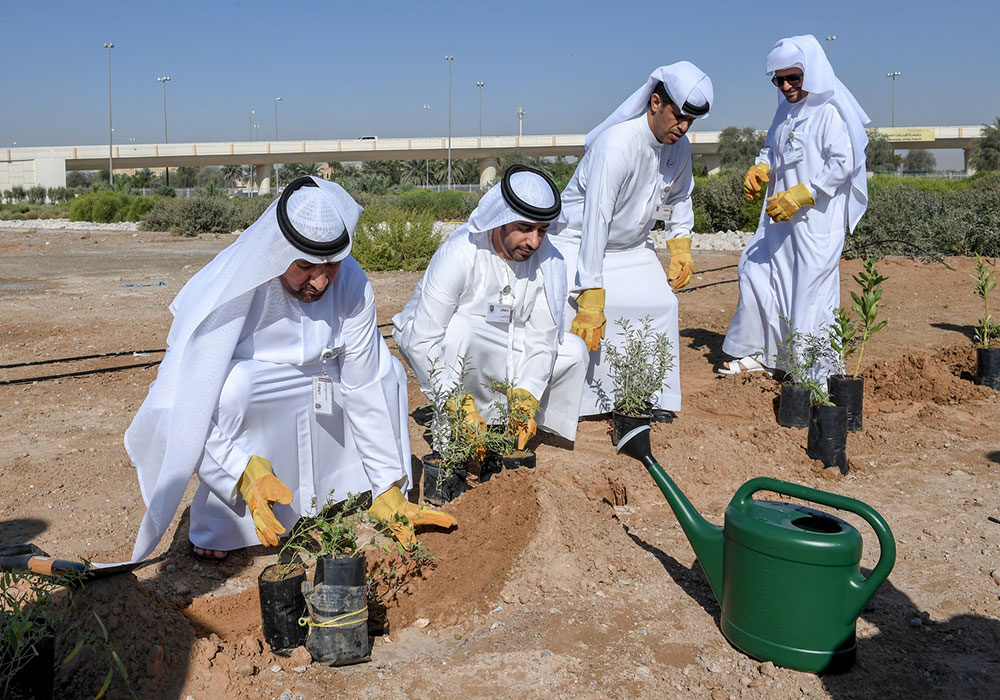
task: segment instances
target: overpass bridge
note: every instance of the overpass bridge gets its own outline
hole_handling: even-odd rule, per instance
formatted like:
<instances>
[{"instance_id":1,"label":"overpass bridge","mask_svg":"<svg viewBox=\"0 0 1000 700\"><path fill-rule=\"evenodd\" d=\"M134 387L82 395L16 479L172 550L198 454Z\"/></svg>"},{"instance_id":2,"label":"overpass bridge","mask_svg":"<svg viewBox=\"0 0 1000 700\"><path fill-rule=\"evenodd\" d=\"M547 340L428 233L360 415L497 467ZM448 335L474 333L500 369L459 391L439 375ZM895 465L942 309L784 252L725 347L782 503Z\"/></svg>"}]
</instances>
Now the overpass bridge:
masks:
<instances>
[{"instance_id":1,"label":"overpass bridge","mask_svg":"<svg viewBox=\"0 0 1000 700\"><path fill-rule=\"evenodd\" d=\"M38 184L47 188L66 186L66 171L106 169L111 161L115 170L188 166L251 165L255 167L260 193L269 193L271 171L274 164L386 160L417 160L447 158L449 140L445 137L335 140L214 142L155 144L133 144L101 145L0 148L0 192L17 185L27 188ZM518 151L529 156L582 156L585 134L558 135L451 137L451 158L476 158L479 162L481 185L494 180L499 157ZM982 126L877 128L899 149L962 149L965 153L965 170L971 172L969 160L982 136ZM695 131L688 134L693 154L703 156L709 172L718 171L720 160L718 153L719 131Z\"/></svg>"}]
</instances>

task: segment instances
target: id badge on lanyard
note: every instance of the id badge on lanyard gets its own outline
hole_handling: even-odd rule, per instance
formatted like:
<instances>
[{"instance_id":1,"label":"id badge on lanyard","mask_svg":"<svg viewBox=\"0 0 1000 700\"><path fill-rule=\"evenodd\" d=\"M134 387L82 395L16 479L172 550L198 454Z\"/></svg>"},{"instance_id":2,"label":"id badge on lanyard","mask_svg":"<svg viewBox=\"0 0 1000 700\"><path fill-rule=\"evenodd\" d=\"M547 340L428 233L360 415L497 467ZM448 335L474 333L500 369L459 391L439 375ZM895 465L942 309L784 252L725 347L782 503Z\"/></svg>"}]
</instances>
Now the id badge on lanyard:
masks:
<instances>
[{"instance_id":1,"label":"id badge on lanyard","mask_svg":"<svg viewBox=\"0 0 1000 700\"><path fill-rule=\"evenodd\" d=\"M512 287L509 283L500 291L498 303L487 303L486 316L486 322L502 324L506 327L507 342L506 365L506 378L511 381L513 377L513 317L515 297Z\"/></svg>"},{"instance_id":2,"label":"id badge on lanyard","mask_svg":"<svg viewBox=\"0 0 1000 700\"><path fill-rule=\"evenodd\" d=\"M788 139L783 150L783 158L786 165L791 165L801 162L804 158L804 152L801 144L795 140L795 130L789 131Z\"/></svg>"},{"instance_id":3,"label":"id badge on lanyard","mask_svg":"<svg viewBox=\"0 0 1000 700\"><path fill-rule=\"evenodd\" d=\"M511 286L507 284L500 293L498 302L494 303L488 303L486 310L486 320L490 323L509 324L512 322L514 306L514 296Z\"/></svg>"},{"instance_id":4,"label":"id badge on lanyard","mask_svg":"<svg viewBox=\"0 0 1000 700\"><path fill-rule=\"evenodd\" d=\"M674 207L674 205L669 205L665 203L671 189L671 184L665 182L660 197L660 202L654 207L653 218L655 220L663 221L665 223L671 219Z\"/></svg>"},{"instance_id":5,"label":"id badge on lanyard","mask_svg":"<svg viewBox=\"0 0 1000 700\"><path fill-rule=\"evenodd\" d=\"M312 398L311 402L314 413L318 415L333 415L333 380L327 375L326 368L326 364L328 360L333 358L334 354L330 348L325 348L322 353L321 357L322 365L322 376L314 377L312 381Z\"/></svg>"}]
</instances>

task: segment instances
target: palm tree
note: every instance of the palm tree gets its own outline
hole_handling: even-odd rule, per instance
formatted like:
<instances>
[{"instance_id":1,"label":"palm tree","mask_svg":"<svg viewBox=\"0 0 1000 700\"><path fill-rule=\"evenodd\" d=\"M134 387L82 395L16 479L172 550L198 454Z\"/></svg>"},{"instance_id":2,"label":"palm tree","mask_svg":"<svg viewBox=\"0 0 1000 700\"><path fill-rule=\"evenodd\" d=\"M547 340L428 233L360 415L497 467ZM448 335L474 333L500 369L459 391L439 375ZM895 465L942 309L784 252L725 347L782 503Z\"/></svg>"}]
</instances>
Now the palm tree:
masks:
<instances>
[{"instance_id":1,"label":"palm tree","mask_svg":"<svg viewBox=\"0 0 1000 700\"><path fill-rule=\"evenodd\" d=\"M238 183L244 181L246 178L246 166L240 165L227 165L222 167L222 177L229 187L236 187Z\"/></svg>"},{"instance_id":2,"label":"palm tree","mask_svg":"<svg viewBox=\"0 0 1000 700\"><path fill-rule=\"evenodd\" d=\"M407 160L399 162L399 184L404 185L414 186L426 184L427 176L427 168L425 160Z\"/></svg>"}]
</instances>

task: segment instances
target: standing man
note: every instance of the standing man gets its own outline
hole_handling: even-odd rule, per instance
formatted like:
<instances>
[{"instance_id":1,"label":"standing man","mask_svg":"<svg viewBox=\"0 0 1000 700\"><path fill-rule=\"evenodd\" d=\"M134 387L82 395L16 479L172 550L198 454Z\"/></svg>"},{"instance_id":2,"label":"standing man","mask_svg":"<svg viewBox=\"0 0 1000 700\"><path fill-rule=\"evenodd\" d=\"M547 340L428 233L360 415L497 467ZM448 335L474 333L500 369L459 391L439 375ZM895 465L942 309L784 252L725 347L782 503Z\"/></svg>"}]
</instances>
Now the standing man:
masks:
<instances>
[{"instance_id":1,"label":"standing man","mask_svg":"<svg viewBox=\"0 0 1000 700\"><path fill-rule=\"evenodd\" d=\"M317 178L301 178L291 183L262 216L185 285L169 308L175 317L167 339L168 349L147 397L125 436L125 446L138 471L140 487L147 506L132 557L143 559L153 550L174 517L192 472L201 481L191 504L189 536L195 556L219 560L231 550L260 542L271 546L298 518L354 493L372 492L372 514L384 519L401 543L412 545L414 524L455 525L453 517L409 504L402 495L410 483L406 380L401 364L391 356L378 331L371 284L349 252L361 208L339 185Z\"/></svg>"},{"instance_id":2,"label":"standing man","mask_svg":"<svg viewBox=\"0 0 1000 700\"><path fill-rule=\"evenodd\" d=\"M822 334L824 326L833 322L833 309L840 305L839 263L846 231L853 231L868 204L865 149L868 142L865 126L870 120L848 89L837 78L818 41L810 35L781 39L767 56L766 69L779 92L779 104L763 148L744 178L744 192L748 202L759 195L763 183L768 183L768 194L757 231L741 256L738 269L740 299L723 345L724 352L737 359L726 363L717 371L727 375L779 367L781 345L791 329L804 334ZM833 369L828 359L817 369L816 378L823 380Z\"/></svg>"},{"instance_id":3,"label":"standing man","mask_svg":"<svg viewBox=\"0 0 1000 700\"><path fill-rule=\"evenodd\" d=\"M655 69L645 83L586 137L586 151L563 194L564 231L553 241L567 263L569 292L565 324L570 331L582 337L590 352L580 416L605 413L612 409L611 382L600 345L607 322L625 317L637 325L645 317L651 317L654 331L666 333L675 357L678 353L678 305L673 290L687 286L694 271L689 240L693 225L691 151L686 133L695 119L708 114L714 94L711 79L693 64L683 61ZM656 417L662 419L682 406L677 362L666 377L667 388L652 397ZM670 254L669 283L649 236L655 223L662 222ZM608 340L619 342L617 330Z\"/></svg>"},{"instance_id":4,"label":"standing man","mask_svg":"<svg viewBox=\"0 0 1000 700\"><path fill-rule=\"evenodd\" d=\"M495 418L493 402L499 398L488 389L490 382L507 379L512 385L507 397L512 414L523 407L538 419L519 426L518 449L523 448L538 427L574 441L587 352L577 336L563 336L560 326L566 295L565 263L549 241L550 225L560 214L560 194L551 179L541 171L514 164L482 198L466 225L460 226L434 254L425 273L403 310L393 318L393 336L403 357L412 368L426 397L433 396L433 385L448 386L455 380L459 362L466 360L464 412L467 421L482 424ZM442 375L431 378L431 365L438 367Z\"/></svg>"}]
</instances>

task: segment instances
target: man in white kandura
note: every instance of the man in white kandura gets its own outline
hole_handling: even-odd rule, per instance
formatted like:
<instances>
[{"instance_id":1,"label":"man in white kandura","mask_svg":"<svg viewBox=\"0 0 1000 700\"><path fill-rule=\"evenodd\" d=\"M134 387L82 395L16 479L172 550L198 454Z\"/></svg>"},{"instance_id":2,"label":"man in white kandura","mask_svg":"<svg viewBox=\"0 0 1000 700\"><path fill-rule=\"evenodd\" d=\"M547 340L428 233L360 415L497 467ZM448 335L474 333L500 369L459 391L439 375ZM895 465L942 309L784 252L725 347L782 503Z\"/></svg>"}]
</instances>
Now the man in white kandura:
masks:
<instances>
[{"instance_id":1,"label":"man in white kandura","mask_svg":"<svg viewBox=\"0 0 1000 700\"><path fill-rule=\"evenodd\" d=\"M125 436L125 446L137 468L141 490L147 506L134 549L133 560L143 559L155 548L179 506L190 476L195 472L201 481L191 504L189 536L195 556L219 560L231 550L257 543L273 546L298 517L355 493L372 492L372 514L386 520L399 541L412 545L414 524L454 525L453 517L407 503L403 494L410 486L406 380L401 364L391 356L378 331L372 286L349 252L361 208L339 185L317 178L301 178L290 184L262 216L184 286L170 307L175 318L168 335L168 349L147 397Z\"/></svg>"},{"instance_id":2,"label":"man in white kandura","mask_svg":"<svg viewBox=\"0 0 1000 700\"><path fill-rule=\"evenodd\" d=\"M711 79L693 64L683 61L655 69L645 83L586 137L586 151L563 194L563 231L553 241L566 260L570 293L565 319L566 327L585 341L590 352L580 416L595 415L612 410L612 384L600 345L607 322L627 318L636 327L644 317L651 317L653 329L666 334L676 360L666 379L667 387L652 397L655 417L663 421L682 406L678 364L678 303L673 291L688 284L694 271L689 240L693 225L691 153L686 133L695 119L708 114L714 96ZM649 236L656 222L662 222L670 254L669 283ZM617 330L607 338L616 343L621 336Z\"/></svg>"},{"instance_id":3,"label":"man in white kandura","mask_svg":"<svg viewBox=\"0 0 1000 700\"><path fill-rule=\"evenodd\" d=\"M563 261L546 236L560 211L560 195L550 178L536 169L515 165L483 196L467 223L455 230L433 256L426 271L403 310L393 318L393 336L401 353L413 369L426 396L432 396L431 364L440 368L439 387L453 384L461 357L467 360L464 407L467 422L483 424L495 418L492 403L498 399L484 384L507 379L513 386L507 397L512 412L525 408L532 414L538 409L536 420L520 427L517 446L522 449L539 427L574 441L587 352L577 336L564 336L559 328L566 295L566 275Z\"/></svg>"},{"instance_id":4,"label":"man in white kandura","mask_svg":"<svg viewBox=\"0 0 1000 700\"><path fill-rule=\"evenodd\" d=\"M766 181L768 195L757 231L740 257L738 271L740 299L722 348L734 359L717 370L725 375L779 367L781 347L791 328L803 334L819 334L833 319L833 310L840 305L839 263L847 229L852 232L868 206L865 148L868 142L865 126L870 120L848 89L838 80L818 41L810 35L781 39L767 56L766 68L779 92L779 104L764 146L744 180L744 192L748 202L757 196ZM814 372L821 381L832 371L832 364L826 359Z\"/></svg>"}]
</instances>

